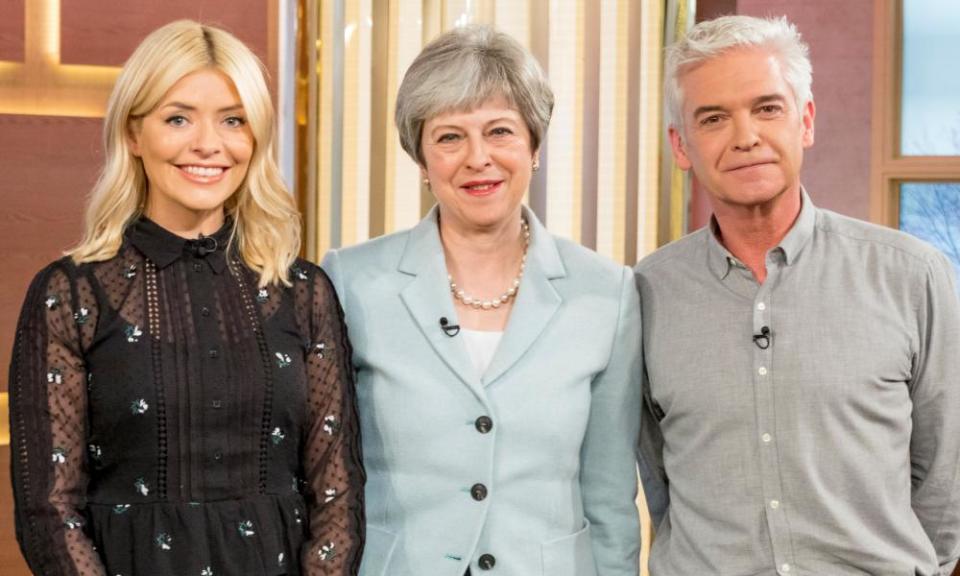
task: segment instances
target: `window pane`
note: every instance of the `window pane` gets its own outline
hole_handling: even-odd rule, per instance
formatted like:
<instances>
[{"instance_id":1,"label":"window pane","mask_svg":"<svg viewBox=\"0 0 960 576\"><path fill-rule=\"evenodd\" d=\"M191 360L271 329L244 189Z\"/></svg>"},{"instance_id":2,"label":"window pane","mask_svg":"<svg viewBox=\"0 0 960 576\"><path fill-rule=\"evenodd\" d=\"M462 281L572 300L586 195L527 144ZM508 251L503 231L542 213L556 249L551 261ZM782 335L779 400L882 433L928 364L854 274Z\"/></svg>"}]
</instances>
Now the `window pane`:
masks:
<instances>
[{"instance_id":1,"label":"window pane","mask_svg":"<svg viewBox=\"0 0 960 576\"><path fill-rule=\"evenodd\" d=\"M960 155L960 76L958 72L957 53L960 48L960 3L956 0L913 0L903 3L903 49L901 135L901 155Z\"/></svg>"},{"instance_id":2,"label":"window pane","mask_svg":"<svg viewBox=\"0 0 960 576\"><path fill-rule=\"evenodd\" d=\"M900 228L905 231L933 244L951 259L960 280L960 183L905 183L900 185Z\"/></svg>"}]
</instances>

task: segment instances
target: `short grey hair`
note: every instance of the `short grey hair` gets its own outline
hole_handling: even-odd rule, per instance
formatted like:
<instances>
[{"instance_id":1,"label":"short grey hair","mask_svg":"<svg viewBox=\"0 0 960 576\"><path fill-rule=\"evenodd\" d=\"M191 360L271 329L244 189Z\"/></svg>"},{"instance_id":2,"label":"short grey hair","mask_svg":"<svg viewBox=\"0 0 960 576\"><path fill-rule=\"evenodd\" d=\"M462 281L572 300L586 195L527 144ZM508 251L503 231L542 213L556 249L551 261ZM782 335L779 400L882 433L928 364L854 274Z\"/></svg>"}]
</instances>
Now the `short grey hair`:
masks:
<instances>
[{"instance_id":1,"label":"short grey hair","mask_svg":"<svg viewBox=\"0 0 960 576\"><path fill-rule=\"evenodd\" d=\"M495 97L502 97L516 108L530 132L532 150L537 150L545 137L554 104L554 97L541 68L531 53L511 37L488 26L472 25L451 30L437 37L424 48L409 67L399 89L396 102L395 121L403 149L421 166L425 165L421 144L424 123L439 114L451 111L470 110Z\"/></svg>"},{"instance_id":2,"label":"short grey hair","mask_svg":"<svg viewBox=\"0 0 960 576\"><path fill-rule=\"evenodd\" d=\"M813 99L811 87L812 81L812 68L809 58L809 47L803 41L797 28L784 17L768 18L735 15L721 17L696 24L684 37L668 47L665 58L664 75L665 100L669 123L678 128L683 126L682 108L684 96L679 83L681 76L688 70L705 61L737 48L767 48L778 58L782 67L784 79L793 91L798 110Z\"/></svg>"}]
</instances>

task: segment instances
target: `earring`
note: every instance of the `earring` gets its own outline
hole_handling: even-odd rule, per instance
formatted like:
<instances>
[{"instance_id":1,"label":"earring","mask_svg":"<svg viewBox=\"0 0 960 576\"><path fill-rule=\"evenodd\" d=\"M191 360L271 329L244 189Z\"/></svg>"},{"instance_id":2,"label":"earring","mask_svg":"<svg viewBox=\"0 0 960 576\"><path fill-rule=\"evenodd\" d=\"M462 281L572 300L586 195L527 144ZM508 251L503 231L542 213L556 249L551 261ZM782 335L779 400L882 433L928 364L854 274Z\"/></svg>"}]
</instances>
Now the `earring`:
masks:
<instances>
[{"instance_id":1,"label":"earring","mask_svg":"<svg viewBox=\"0 0 960 576\"><path fill-rule=\"evenodd\" d=\"M423 185L429 188L431 184L429 178L424 178L422 181Z\"/></svg>"},{"instance_id":2,"label":"earring","mask_svg":"<svg viewBox=\"0 0 960 576\"><path fill-rule=\"evenodd\" d=\"M535 172L539 171L540 167L539 161L535 159L532 164L532 171Z\"/></svg>"}]
</instances>

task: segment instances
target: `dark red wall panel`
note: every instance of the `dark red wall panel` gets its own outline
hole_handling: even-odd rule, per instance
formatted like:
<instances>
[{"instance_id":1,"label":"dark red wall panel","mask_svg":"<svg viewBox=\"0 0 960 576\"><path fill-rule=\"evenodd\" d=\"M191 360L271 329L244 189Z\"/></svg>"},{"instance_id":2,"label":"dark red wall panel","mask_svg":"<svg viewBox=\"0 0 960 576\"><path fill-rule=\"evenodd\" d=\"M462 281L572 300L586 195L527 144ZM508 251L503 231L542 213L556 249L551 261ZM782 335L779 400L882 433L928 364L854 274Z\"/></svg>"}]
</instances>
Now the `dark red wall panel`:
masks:
<instances>
[{"instance_id":1,"label":"dark red wall panel","mask_svg":"<svg viewBox=\"0 0 960 576\"><path fill-rule=\"evenodd\" d=\"M101 0L71 0L61 3L61 55L62 63L121 66L145 35L164 24L177 19L189 18L227 29L250 46L263 62L267 64L268 50L268 0L252 0L241 2L233 0L141 0L134 2L105 2Z\"/></svg>"}]
</instances>

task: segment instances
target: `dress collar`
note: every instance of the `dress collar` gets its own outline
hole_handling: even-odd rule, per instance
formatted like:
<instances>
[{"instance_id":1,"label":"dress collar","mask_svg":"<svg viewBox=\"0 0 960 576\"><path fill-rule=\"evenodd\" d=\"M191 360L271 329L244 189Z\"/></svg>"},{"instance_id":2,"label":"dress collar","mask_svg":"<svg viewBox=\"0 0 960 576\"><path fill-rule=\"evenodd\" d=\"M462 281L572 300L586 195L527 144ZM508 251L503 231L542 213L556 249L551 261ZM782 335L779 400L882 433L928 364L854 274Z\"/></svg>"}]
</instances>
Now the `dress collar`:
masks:
<instances>
[{"instance_id":1,"label":"dress collar","mask_svg":"<svg viewBox=\"0 0 960 576\"><path fill-rule=\"evenodd\" d=\"M131 244L158 267L162 269L181 258L188 258L206 261L217 274L222 273L226 267L225 249L229 241L233 228L232 218L226 218L224 224L214 234L194 239L183 238L162 227L145 216L141 216L125 230L125 235Z\"/></svg>"}]
</instances>

